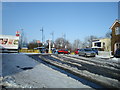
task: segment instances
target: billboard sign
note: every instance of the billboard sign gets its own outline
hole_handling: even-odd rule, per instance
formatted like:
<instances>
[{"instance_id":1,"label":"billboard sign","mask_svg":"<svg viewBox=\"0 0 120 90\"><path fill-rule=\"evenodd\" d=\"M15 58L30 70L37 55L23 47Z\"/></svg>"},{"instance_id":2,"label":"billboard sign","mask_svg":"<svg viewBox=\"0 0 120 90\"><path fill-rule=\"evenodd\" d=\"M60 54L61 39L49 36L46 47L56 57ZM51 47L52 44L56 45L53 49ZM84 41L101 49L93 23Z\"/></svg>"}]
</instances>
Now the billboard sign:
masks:
<instances>
[{"instance_id":1,"label":"billboard sign","mask_svg":"<svg viewBox=\"0 0 120 90\"><path fill-rule=\"evenodd\" d=\"M19 37L15 36L5 35L0 35L0 47L2 47L6 49L18 49L19 43Z\"/></svg>"}]
</instances>

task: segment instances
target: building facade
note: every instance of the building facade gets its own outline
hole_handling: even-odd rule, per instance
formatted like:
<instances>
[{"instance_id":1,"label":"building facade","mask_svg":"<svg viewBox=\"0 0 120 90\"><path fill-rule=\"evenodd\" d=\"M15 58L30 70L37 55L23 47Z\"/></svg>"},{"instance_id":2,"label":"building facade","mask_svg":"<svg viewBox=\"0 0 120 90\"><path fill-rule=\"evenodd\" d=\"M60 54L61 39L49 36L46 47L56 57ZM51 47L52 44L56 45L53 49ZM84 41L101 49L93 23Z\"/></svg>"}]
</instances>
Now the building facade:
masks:
<instances>
[{"instance_id":1,"label":"building facade","mask_svg":"<svg viewBox=\"0 0 120 90\"><path fill-rule=\"evenodd\" d=\"M109 38L104 38L100 39L96 39L92 41L92 48L98 48L98 50L103 51L111 51L111 39Z\"/></svg>"},{"instance_id":2,"label":"building facade","mask_svg":"<svg viewBox=\"0 0 120 90\"><path fill-rule=\"evenodd\" d=\"M111 46L112 54L114 54L117 49L120 48L120 20L116 20L110 28L112 30L111 41Z\"/></svg>"}]
</instances>

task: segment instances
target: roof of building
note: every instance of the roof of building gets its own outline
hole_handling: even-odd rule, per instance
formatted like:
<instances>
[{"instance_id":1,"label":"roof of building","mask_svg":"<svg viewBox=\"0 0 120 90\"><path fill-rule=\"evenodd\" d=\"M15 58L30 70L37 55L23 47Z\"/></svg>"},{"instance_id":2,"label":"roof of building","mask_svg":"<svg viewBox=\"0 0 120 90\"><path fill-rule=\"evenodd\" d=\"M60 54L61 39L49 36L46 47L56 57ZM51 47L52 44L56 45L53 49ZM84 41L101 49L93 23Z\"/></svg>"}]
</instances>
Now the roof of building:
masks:
<instances>
[{"instance_id":1,"label":"roof of building","mask_svg":"<svg viewBox=\"0 0 120 90\"><path fill-rule=\"evenodd\" d=\"M112 30L113 27L117 22L120 23L120 20L116 19L115 21L110 28Z\"/></svg>"},{"instance_id":2,"label":"roof of building","mask_svg":"<svg viewBox=\"0 0 120 90\"><path fill-rule=\"evenodd\" d=\"M106 40L104 39L109 40L112 38L101 38L99 39L93 39L92 42L99 42L101 40Z\"/></svg>"}]
</instances>

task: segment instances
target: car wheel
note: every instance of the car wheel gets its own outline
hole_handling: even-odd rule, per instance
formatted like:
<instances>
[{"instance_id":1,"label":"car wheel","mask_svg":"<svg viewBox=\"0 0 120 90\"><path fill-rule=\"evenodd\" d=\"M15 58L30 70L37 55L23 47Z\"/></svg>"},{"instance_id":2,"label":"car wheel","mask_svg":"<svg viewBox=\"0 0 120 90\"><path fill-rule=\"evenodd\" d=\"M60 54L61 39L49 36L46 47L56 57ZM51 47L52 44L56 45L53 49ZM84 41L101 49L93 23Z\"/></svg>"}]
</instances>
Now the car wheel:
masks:
<instances>
[{"instance_id":1,"label":"car wheel","mask_svg":"<svg viewBox=\"0 0 120 90\"><path fill-rule=\"evenodd\" d=\"M96 55L92 56L95 57L95 56Z\"/></svg>"},{"instance_id":2,"label":"car wheel","mask_svg":"<svg viewBox=\"0 0 120 90\"><path fill-rule=\"evenodd\" d=\"M86 53L84 56L87 57Z\"/></svg>"}]
</instances>

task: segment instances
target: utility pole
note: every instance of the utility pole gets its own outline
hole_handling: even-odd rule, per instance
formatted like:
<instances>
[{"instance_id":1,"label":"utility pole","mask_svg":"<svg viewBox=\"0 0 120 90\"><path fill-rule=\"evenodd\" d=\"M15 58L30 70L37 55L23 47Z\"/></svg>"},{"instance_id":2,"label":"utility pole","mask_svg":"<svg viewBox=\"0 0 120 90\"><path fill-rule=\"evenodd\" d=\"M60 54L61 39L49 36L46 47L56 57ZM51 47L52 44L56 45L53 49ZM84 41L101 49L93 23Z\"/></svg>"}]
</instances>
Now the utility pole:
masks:
<instances>
[{"instance_id":1,"label":"utility pole","mask_svg":"<svg viewBox=\"0 0 120 90\"><path fill-rule=\"evenodd\" d=\"M52 37L52 43L53 43L52 47L54 48L54 32L51 33Z\"/></svg>"},{"instance_id":2,"label":"utility pole","mask_svg":"<svg viewBox=\"0 0 120 90\"><path fill-rule=\"evenodd\" d=\"M20 48L22 48L23 47L24 35L23 29L21 29L21 33L20 40Z\"/></svg>"},{"instance_id":3,"label":"utility pole","mask_svg":"<svg viewBox=\"0 0 120 90\"><path fill-rule=\"evenodd\" d=\"M65 46L65 48L67 48L66 41L66 34L64 34Z\"/></svg>"},{"instance_id":4,"label":"utility pole","mask_svg":"<svg viewBox=\"0 0 120 90\"><path fill-rule=\"evenodd\" d=\"M66 34L62 34L63 42L64 48L68 47L66 45Z\"/></svg>"},{"instance_id":5,"label":"utility pole","mask_svg":"<svg viewBox=\"0 0 120 90\"><path fill-rule=\"evenodd\" d=\"M62 37L65 41L66 39L66 34L62 33Z\"/></svg>"},{"instance_id":6,"label":"utility pole","mask_svg":"<svg viewBox=\"0 0 120 90\"><path fill-rule=\"evenodd\" d=\"M43 42L43 31L44 31L42 26L42 29L39 31L42 31L42 44Z\"/></svg>"},{"instance_id":7,"label":"utility pole","mask_svg":"<svg viewBox=\"0 0 120 90\"><path fill-rule=\"evenodd\" d=\"M51 33L52 37L52 41L54 42L54 32Z\"/></svg>"},{"instance_id":8,"label":"utility pole","mask_svg":"<svg viewBox=\"0 0 120 90\"><path fill-rule=\"evenodd\" d=\"M55 47L54 42L54 32L52 32L52 39L53 43L52 47L54 48Z\"/></svg>"},{"instance_id":9,"label":"utility pole","mask_svg":"<svg viewBox=\"0 0 120 90\"><path fill-rule=\"evenodd\" d=\"M51 40L49 38L49 53L51 53Z\"/></svg>"}]
</instances>

